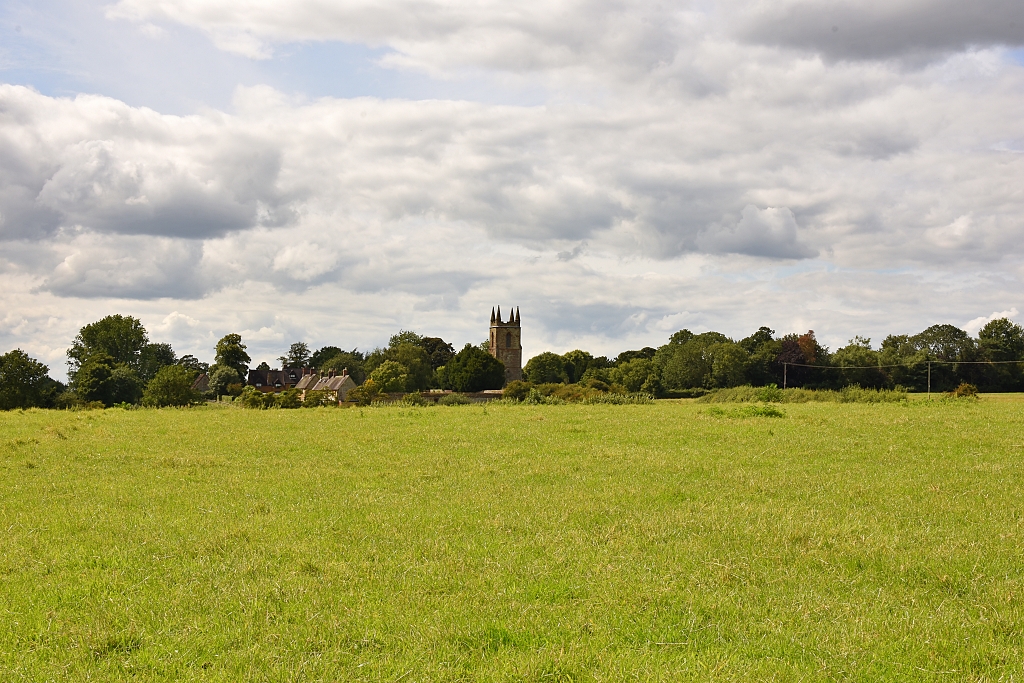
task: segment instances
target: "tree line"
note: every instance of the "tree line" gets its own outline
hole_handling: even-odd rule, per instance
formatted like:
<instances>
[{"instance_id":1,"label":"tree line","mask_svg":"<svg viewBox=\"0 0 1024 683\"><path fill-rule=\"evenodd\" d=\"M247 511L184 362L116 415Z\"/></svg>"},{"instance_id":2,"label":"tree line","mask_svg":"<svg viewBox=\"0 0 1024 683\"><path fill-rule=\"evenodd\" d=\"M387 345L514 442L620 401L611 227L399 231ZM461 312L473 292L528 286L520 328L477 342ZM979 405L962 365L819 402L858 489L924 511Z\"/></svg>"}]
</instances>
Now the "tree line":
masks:
<instances>
[{"instance_id":1,"label":"tree line","mask_svg":"<svg viewBox=\"0 0 1024 683\"><path fill-rule=\"evenodd\" d=\"M927 389L946 392L965 382L988 392L1024 391L1024 361L1024 344L1024 328L1004 318L988 322L975 337L952 325L934 325L915 335L889 335L876 350L868 338L856 337L834 352L818 343L813 332L778 336L767 326L737 341L719 332L694 333L685 329L672 334L665 345L624 351L612 358L577 349L564 354L544 352L528 360L523 370L524 380L505 389L514 397L536 388L570 397L584 390L592 392L644 393L660 397L691 396L717 388L780 385L818 389L840 389L844 387ZM68 351L68 385L48 377L48 367L18 348L0 356L0 409L36 407L65 408L86 405L187 405L214 396L239 395L245 384L251 361L240 334L227 334L216 343L212 366L190 355L177 356L169 343L152 342L141 321L130 316L112 315L82 327ZM467 344L459 351L443 339L402 330L391 337L387 346L367 352L328 345L313 351L304 342L294 342L278 360L284 368L313 368L322 373L347 371L358 385L361 399L369 400L379 394L444 389L466 392L503 388L505 367L486 351L487 343ZM199 373L208 373L210 390L205 396L191 389ZM257 369L271 369L264 362Z\"/></svg>"},{"instance_id":2,"label":"tree line","mask_svg":"<svg viewBox=\"0 0 1024 683\"><path fill-rule=\"evenodd\" d=\"M949 391L966 382L988 392L1024 391L1024 364L1007 361L1024 361L1024 328L1004 318L991 321L980 330L977 338L952 325L934 325L915 335L889 335L876 350L869 339L858 336L834 352L819 344L813 332L777 336L772 328L762 327L745 338L734 340L719 332L694 333L684 329L671 335L666 345L623 352L613 359L576 350L560 355L548 352L530 359L524 369L524 381L535 385L570 384L599 387L620 387L630 392L643 392L658 396L692 396L708 390L746 385L802 387L812 389L841 389L848 386L881 389L903 387L911 391L926 391L930 384L932 391Z\"/></svg>"}]
</instances>

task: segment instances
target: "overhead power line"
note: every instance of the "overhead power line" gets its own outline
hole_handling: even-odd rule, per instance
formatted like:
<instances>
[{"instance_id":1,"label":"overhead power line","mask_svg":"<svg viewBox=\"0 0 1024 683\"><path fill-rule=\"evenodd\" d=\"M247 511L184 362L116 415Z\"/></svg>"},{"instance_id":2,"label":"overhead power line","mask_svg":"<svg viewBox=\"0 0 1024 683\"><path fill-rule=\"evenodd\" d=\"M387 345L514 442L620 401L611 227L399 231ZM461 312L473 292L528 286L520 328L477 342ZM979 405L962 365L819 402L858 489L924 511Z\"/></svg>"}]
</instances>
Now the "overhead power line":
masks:
<instances>
[{"instance_id":1,"label":"overhead power line","mask_svg":"<svg viewBox=\"0 0 1024 683\"><path fill-rule=\"evenodd\" d=\"M1020 360L988 361L958 361L936 360L923 360L898 364L877 365L869 366L826 366L783 362L784 376L783 389L787 388L788 372L788 366L801 367L817 369L840 370L865 369L865 370L904 367L911 368L927 364L927 392L930 397L931 390L931 368L933 364L956 365L986 365L1009 364L1024 364L1024 359Z\"/></svg>"}]
</instances>

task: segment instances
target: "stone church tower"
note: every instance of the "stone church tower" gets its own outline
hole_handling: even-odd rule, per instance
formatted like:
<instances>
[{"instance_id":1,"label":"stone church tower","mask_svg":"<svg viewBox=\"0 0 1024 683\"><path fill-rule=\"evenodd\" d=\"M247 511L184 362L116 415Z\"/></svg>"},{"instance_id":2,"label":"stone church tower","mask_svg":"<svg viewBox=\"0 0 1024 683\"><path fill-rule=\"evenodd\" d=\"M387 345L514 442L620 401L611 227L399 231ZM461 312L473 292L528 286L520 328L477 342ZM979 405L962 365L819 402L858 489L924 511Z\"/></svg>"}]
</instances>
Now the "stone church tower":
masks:
<instances>
[{"instance_id":1,"label":"stone church tower","mask_svg":"<svg viewBox=\"0 0 1024 683\"><path fill-rule=\"evenodd\" d=\"M502 322L499 305L496 315L492 308L489 341L489 353L503 363L505 367L506 384L509 382L522 379L522 358L521 331L518 307L514 314L510 313L508 322Z\"/></svg>"}]
</instances>

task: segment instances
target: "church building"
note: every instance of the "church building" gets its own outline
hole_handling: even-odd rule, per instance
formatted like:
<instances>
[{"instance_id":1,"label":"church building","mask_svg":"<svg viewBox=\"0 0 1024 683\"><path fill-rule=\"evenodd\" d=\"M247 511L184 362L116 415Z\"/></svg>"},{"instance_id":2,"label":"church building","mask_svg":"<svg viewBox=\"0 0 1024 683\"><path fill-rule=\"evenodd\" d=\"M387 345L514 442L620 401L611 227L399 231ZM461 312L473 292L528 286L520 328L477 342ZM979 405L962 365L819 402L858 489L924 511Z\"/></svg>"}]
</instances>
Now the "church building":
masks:
<instances>
[{"instance_id":1,"label":"church building","mask_svg":"<svg viewBox=\"0 0 1024 683\"><path fill-rule=\"evenodd\" d=\"M522 379L522 359L521 330L519 312L517 307L514 314L510 312L508 321L503 323L499 305L496 313L492 308L489 339L489 351L491 355L503 363L505 367L505 377L506 383Z\"/></svg>"}]
</instances>

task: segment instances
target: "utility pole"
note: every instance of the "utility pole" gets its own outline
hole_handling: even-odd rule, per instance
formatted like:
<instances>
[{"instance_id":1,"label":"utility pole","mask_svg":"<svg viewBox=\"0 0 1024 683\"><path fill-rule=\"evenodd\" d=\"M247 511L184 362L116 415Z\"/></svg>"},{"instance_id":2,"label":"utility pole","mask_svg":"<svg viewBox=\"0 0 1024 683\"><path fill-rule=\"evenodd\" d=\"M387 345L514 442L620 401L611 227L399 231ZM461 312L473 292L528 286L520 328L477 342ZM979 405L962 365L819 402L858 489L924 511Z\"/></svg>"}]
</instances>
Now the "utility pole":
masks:
<instances>
[{"instance_id":1,"label":"utility pole","mask_svg":"<svg viewBox=\"0 0 1024 683\"><path fill-rule=\"evenodd\" d=\"M783 363L784 367L784 384L783 388L785 389L787 385L787 375L788 365L787 363Z\"/></svg>"},{"instance_id":2,"label":"utility pole","mask_svg":"<svg viewBox=\"0 0 1024 683\"><path fill-rule=\"evenodd\" d=\"M928 373L927 377L928 387L927 393L930 400L931 386L931 363L929 360L928 365Z\"/></svg>"}]
</instances>

